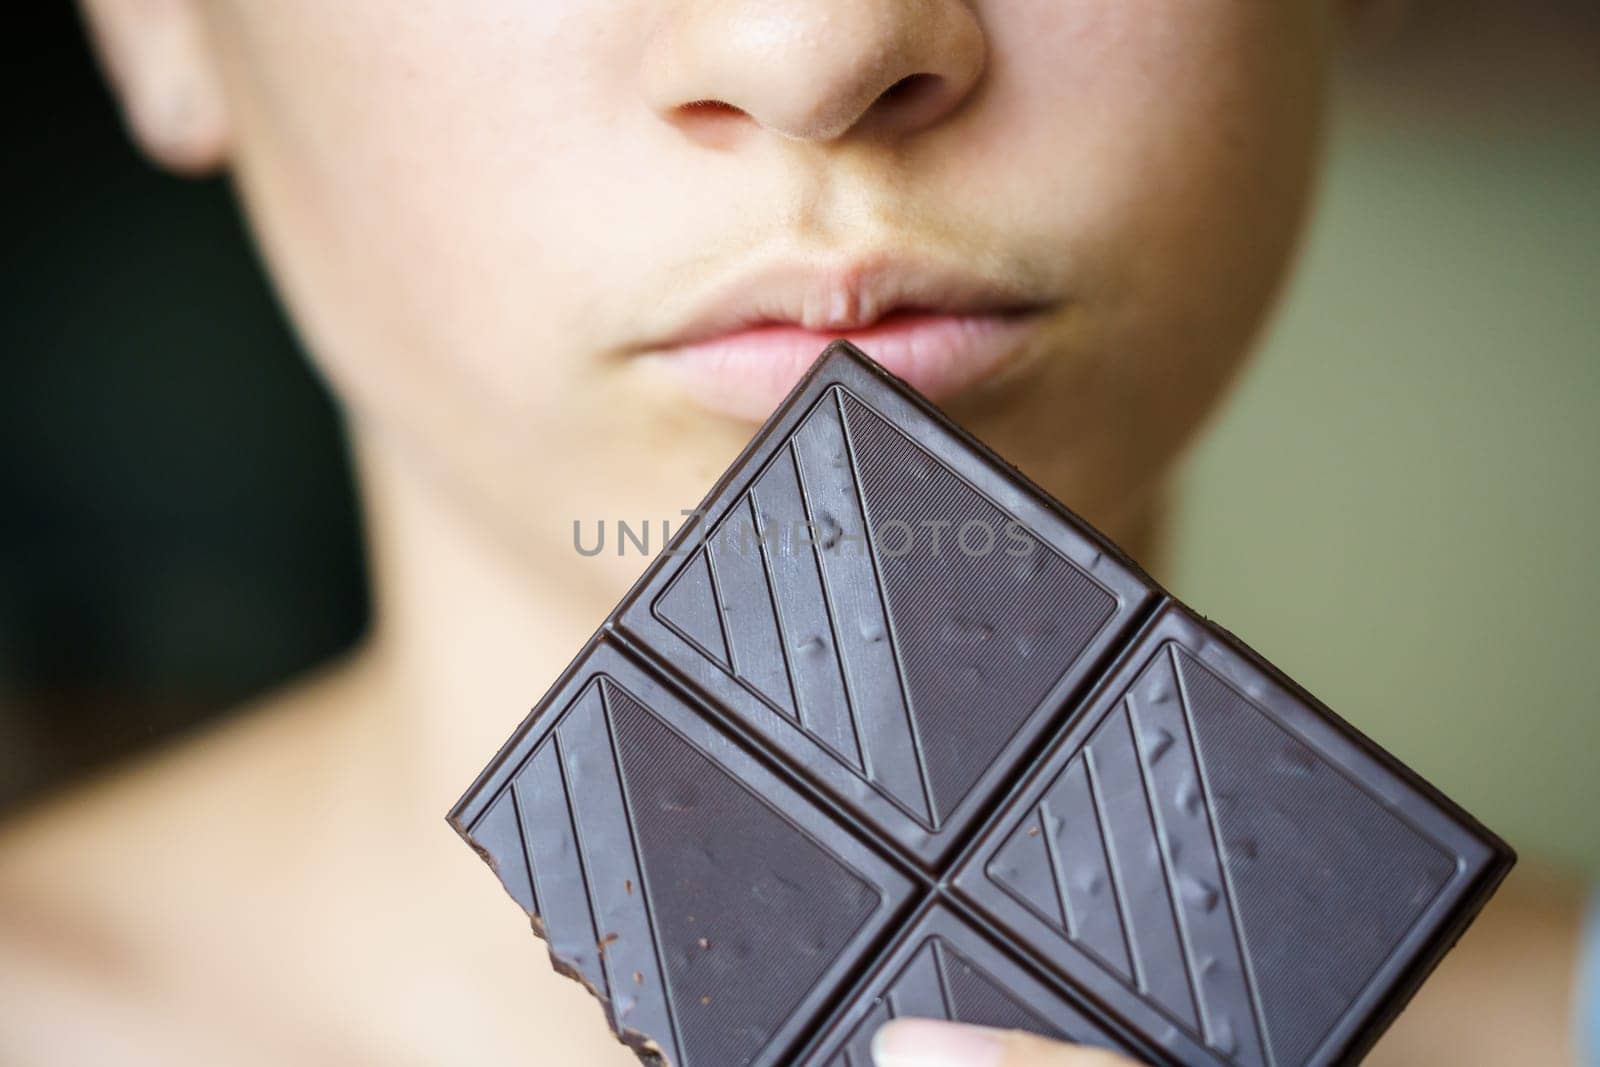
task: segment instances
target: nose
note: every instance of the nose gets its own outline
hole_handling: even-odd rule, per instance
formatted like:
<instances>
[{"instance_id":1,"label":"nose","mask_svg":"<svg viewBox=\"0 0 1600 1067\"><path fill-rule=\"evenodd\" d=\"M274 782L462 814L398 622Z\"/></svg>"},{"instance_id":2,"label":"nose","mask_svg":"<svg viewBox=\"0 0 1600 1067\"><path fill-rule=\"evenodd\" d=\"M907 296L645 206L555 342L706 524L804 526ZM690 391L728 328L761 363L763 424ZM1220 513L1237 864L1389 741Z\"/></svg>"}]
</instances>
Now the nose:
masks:
<instances>
[{"instance_id":1,"label":"nose","mask_svg":"<svg viewBox=\"0 0 1600 1067\"><path fill-rule=\"evenodd\" d=\"M987 44L977 19L964 0L680 0L664 13L643 65L645 89L652 107L671 122L688 125L742 118L786 138L827 143L852 133L901 138L940 122L968 96L984 68Z\"/></svg>"}]
</instances>

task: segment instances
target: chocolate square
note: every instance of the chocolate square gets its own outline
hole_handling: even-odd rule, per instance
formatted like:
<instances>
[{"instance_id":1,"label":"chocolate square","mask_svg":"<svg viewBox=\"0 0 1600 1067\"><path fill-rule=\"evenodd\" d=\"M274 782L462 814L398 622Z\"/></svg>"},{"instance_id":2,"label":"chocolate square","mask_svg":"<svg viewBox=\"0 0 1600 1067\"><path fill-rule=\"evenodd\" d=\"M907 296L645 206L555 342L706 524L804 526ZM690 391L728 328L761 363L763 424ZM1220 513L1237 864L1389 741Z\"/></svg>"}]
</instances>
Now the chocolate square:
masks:
<instances>
[{"instance_id":1,"label":"chocolate square","mask_svg":"<svg viewBox=\"0 0 1600 1067\"><path fill-rule=\"evenodd\" d=\"M653 567L618 611L617 626L654 651L689 685L705 691L741 732L814 781L926 869L934 872L980 817L1016 762L1056 721L1157 595L1136 569L1085 525L1024 481L998 477L987 452L909 393L884 387L884 374L852 358L826 359L795 392L682 531L666 564Z\"/></svg>"},{"instance_id":2,"label":"chocolate square","mask_svg":"<svg viewBox=\"0 0 1600 1067\"><path fill-rule=\"evenodd\" d=\"M1101 1047L1136 1056L1150 1054L1127 1036L1107 1028L1088 1007L1041 980L943 903L933 903L914 919L847 1002L802 1061L815 1067L871 1067L870 1044L875 1031L891 1018L912 1017L941 1019L981 1026L1032 1031L1058 1040Z\"/></svg>"},{"instance_id":3,"label":"chocolate square","mask_svg":"<svg viewBox=\"0 0 1600 1067\"><path fill-rule=\"evenodd\" d=\"M1175 1026L1181 1035L1165 1041L1189 1063L1207 1050L1221 1062L1243 1065L1332 1063L1345 1054L1430 946L1448 942L1460 909L1505 862L1495 846L1451 814L1430 789L1235 640L1173 603L1142 633L1097 695L980 839L953 879L956 890L1052 968L1070 975L1144 1033Z\"/></svg>"},{"instance_id":4,"label":"chocolate square","mask_svg":"<svg viewBox=\"0 0 1600 1067\"><path fill-rule=\"evenodd\" d=\"M452 817L534 922L558 970L580 980L602 999L612 1027L634 1047L677 1064L775 1063L858 968L911 897L912 883L833 819L719 732L705 714L661 683L612 638L601 636L586 649L546 700L535 725L507 748Z\"/></svg>"}]
</instances>

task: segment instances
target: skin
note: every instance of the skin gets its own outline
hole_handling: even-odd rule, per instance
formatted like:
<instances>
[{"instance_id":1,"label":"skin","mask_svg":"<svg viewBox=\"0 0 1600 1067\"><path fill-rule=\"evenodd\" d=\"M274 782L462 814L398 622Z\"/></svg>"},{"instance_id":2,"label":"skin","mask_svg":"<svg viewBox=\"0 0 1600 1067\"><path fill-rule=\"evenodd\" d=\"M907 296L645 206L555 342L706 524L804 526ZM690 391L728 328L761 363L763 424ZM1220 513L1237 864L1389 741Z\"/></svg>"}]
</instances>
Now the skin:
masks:
<instances>
[{"instance_id":1,"label":"skin","mask_svg":"<svg viewBox=\"0 0 1600 1067\"><path fill-rule=\"evenodd\" d=\"M666 331L693 296L767 248L814 256L915 249L970 263L1047 305L1040 326L1005 368L944 403L955 417L1157 570L1162 486L1172 462L1234 377L1288 267L1312 191L1327 68L1339 34L1358 13L1326 0L804 0L612 0L583 4L437 0L85 0L84 11L132 134L155 160L183 174L228 170L294 324L349 415L372 545L376 624L359 652L181 745L80 789L0 830L0 1053L4 1063L631 1063L586 992L549 970L441 815L639 571L638 558L577 557L570 542L573 519L672 517L698 500L753 430L637 348ZM1407 1049L1407 1062L1491 1063L1478 1030L1522 1035L1518 1063L1558 1062L1575 915L1566 892L1539 885L1505 891L1382 1047ZM1098 1064L1075 1049L1013 1039L1005 1065ZM879 100L889 86L920 73L940 88L905 108ZM1507 967L1546 997L1491 1008Z\"/></svg>"}]
</instances>

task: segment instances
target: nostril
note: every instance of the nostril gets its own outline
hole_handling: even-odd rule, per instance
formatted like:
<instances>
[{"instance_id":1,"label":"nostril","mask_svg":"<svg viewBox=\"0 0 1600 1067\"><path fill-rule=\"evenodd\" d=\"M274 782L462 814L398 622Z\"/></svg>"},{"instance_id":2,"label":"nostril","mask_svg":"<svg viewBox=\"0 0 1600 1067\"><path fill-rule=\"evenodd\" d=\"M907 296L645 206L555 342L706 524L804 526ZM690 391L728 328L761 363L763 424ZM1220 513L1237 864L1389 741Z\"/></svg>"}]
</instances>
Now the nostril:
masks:
<instances>
[{"instance_id":1,"label":"nostril","mask_svg":"<svg viewBox=\"0 0 1600 1067\"><path fill-rule=\"evenodd\" d=\"M918 100L925 97L934 90L941 79L938 75L927 73L917 73L902 78L883 91L878 98L878 103L891 106L901 106Z\"/></svg>"},{"instance_id":2,"label":"nostril","mask_svg":"<svg viewBox=\"0 0 1600 1067\"><path fill-rule=\"evenodd\" d=\"M724 115L731 116L744 114L743 110L723 101L709 98L694 101L681 105L680 110L687 115L705 115L709 116Z\"/></svg>"},{"instance_id":3,"label":"nostril","mask_svg":"<svg viewBox=\"0 0 1600 1067\"><path fill-rule=\"evenodd\" d=\"M751 117L747 111L725 101L713 98L702 98L678 105L666 116L667 120L685 134L689 139L705 148L722 149L730 147L752 127L743 120Z\"/></svg>"}]
</instances>

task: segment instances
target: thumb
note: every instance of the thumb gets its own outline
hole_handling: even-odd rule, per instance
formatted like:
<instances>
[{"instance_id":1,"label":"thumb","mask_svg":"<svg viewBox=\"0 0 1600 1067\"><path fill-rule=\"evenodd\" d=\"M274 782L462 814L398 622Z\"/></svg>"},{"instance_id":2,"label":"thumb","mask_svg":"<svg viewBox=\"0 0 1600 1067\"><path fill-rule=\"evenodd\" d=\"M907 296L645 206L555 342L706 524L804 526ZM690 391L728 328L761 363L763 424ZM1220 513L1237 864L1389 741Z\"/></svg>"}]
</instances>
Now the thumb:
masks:
<instances>
[{"instance_id":1,"label":"thumb","mask_svg":"<svg viewBox=\"0 0 1600 1067\"><path fill-rule=\"evenodd\" d=\"M1133 1067L1133 1062L1107 1050L1052 1041L1023 1031L993 1029L949 1022L909 1018L890 1021L878 1030L871 1045L874 1067Z\"/></svg>"}]
</instances>

